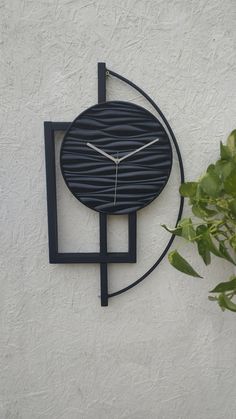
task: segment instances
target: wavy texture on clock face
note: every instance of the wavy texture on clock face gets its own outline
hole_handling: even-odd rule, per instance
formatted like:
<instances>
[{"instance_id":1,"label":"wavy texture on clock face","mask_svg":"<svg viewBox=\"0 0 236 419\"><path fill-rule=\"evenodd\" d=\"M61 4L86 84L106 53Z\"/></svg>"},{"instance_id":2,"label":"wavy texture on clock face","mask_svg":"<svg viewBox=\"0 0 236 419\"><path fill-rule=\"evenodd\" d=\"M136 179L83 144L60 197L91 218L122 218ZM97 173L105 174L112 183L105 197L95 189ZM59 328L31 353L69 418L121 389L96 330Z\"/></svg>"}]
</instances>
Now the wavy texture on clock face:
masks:
<instances>
[{"instance_id":1,"label":"wavy texture on clock face","mask_svg":"<svg viewBox=\"0 0 236 419\"><path fill-rule=\"evenodd\" d=\"M111 214L127 214L138 210L147 205L158 196L168 181L172 164L172 150L168 136L164 128L154 115L142 107L128 102L113 101L96 105L86 110L74 120L64 137L61 148L61 170L66 184L76 198L88 207L100 212ZM87 145L88 142L116 158L120 158L149 143L158 137L159 141L143 149L119 163L116 180L116 164Z\"/></svg>"}]
</instances>

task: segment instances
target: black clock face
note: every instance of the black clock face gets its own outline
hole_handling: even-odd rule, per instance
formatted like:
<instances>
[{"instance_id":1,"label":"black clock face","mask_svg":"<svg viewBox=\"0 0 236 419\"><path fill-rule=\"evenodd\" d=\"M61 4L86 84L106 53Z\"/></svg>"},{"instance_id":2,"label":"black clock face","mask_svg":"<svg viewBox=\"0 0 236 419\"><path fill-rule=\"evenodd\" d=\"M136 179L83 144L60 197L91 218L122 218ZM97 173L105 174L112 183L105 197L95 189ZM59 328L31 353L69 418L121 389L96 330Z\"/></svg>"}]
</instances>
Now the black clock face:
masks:
<instances>
[{"instance_id":1,"label":"black clock face","mask_svg":"<svg viewBox=\"0 0 236 419\"><path fill-rule=\"evenodd\" d=\"M168 181L172 164L172 150L168 135L162 125L155 116L145 109L132 103L120 101L113 101L95 105L81 113L73 122L66 133L62 143L60 157L62 174L68 187L76 198L91 209L108 214L127 214L138 210L146 206L158 196Z\"/></svg>"}]
</instances>

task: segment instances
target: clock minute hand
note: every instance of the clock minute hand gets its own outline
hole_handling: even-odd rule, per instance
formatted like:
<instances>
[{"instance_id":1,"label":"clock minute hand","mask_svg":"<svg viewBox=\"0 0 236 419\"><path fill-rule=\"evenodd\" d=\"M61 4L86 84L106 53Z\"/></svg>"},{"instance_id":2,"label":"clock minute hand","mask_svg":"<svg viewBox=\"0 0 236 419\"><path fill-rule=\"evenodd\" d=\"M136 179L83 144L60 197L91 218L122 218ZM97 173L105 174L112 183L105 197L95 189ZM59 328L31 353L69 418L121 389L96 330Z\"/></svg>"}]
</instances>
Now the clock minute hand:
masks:
<instances>
[{"instance_id":1,"label":"clock minute hand","mask_svg":"<svg viewBox=\"0 0 236 419\"><path fill-rule=\"evenodd\" d=\"M118 163L118 159L117 159L112 156L111 156L104 151L100 149L92 144L88 142L87 141L86 145L91 148L98 152L99 153L103 155L114 162L116 164Z\"/></svg>"},{"instance_id":2,"label":"clock minute hand","mask_svg":"<svg viewBox=\"0 0 236 419\"><path fill-rule=\"evenodd\" d=\"M119 163L129 157L144 149L145 149L145 148L150 146L160 140L158 139L160 138L158 138L154 140L147 144L146 144L143 146L126 155L119 159L118 158L118 163Z\"/></svg>"}]
</instances>

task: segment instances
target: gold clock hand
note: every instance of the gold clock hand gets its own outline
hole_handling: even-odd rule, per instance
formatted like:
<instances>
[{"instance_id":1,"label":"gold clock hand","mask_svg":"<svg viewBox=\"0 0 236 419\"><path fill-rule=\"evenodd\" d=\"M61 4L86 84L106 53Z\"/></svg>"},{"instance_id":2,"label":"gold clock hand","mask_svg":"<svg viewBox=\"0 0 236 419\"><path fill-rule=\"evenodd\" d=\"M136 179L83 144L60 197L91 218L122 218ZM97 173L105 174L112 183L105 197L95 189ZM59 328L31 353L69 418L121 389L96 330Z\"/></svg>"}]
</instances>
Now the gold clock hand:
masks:
<instances>
[{"instance_id":1,"label":"gold clock hand","mask_svg":"<svg viewBox=\"0 0 236 419\"><path fill-rule=\"evenodd\" d=\"M92 144L88 142L87 141L86 145L91 148L98 152L99 153L103 155L114 162L115 163L117 163L117 159L112 156L109 155L109 154L102 150Z\"/></svg>"},{"instance_id":2,"label":"gold clock hand","mask_svg":"<svg viewBox=\"0 0 236 419\"><path fill-rule=\"evenodd\" d=\"M127 158L144 149L145 149L145 148L150 146L160 140L158 139L160 138L158 138L154 140L147 144L146 144L143 146L126 155L119 159L118 158L118 163L119 163Z\"/></svg>"}]
</instances>

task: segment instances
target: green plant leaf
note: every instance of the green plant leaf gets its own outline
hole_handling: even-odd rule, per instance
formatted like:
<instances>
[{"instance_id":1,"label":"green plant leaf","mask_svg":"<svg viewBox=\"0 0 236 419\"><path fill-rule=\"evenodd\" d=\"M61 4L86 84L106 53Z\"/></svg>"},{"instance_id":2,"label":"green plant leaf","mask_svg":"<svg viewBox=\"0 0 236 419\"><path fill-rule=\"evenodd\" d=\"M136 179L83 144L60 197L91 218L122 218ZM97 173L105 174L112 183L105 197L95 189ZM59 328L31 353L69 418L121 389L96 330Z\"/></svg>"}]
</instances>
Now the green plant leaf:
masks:
<instances>
[{"instance_id":1,"label":"green plant leaf","mask_svg":"<svg viewBox=\"0 0 236 419\"><path fill-rule=\"evenodd\" d=\"M220 144L220 151L221 159L226 160L232 159L231 158L231 154L230 150L227 145L224 145L221 141Z\"/></svg>"},{"instance_id":2,"label":"green plant leaf","mask_svg":"<svg viewBox=\"0 0 236 419\"><path fill-rule=\"evenodd\" d=\"M220 293L233 290L236 290L236 277L233 276L231 280L226 282L219 283L214 289L209 292L213 293Z\"/></svg>"},{"instance_id":3,"label":"green plant leaf","mask_svg":"<svg viewBox=\"0 0 236 419\"><path fill-rule=\"evenodd\" d=\"M207 173L212 174L214 176L216 172L215 171L215 165L214 164L210 164L207 169Z\"/></svg>"},{"instance_id":4,"label":"green plant leaf","mask_svg":"<svg viewBox=\"0 0 236 419\"><path fill-rule=\"evenodd\" d=\"M162 227L166 230L172 234L176 235L177 236L182 236L182 227L178 227L178 226L175 228L171 228L163 224L162 223Z\"/></svg>"},{"instance_id":5,"label":"green plant leaf","mask_svg":"<svg viewBox=\"0 0 236 419\"><path fill-rule=\"evenodd\" d=\"M224 258L224 257L220 251L216 246L211 238L212 237L208 237L208 243L209 249L211 253L218 257Z\"/></svg>"},{"instance_id":6,"label":"green plant leaf","mask_svg":"<svg viewBox=\"0 0 236 419\"><path fill-rule=\"evenodd\" d=\"M229 203L229 208L231 213L235 218L236 216L236 199L232 199Z\"/></svg>"},{"instance_id":7,"label":"green plant leaf","mask_svg":"<svg viewBox=\"0 0 236 419\"><path fill-rule=\"evenodd\" d=\"M212 173L207 173L201 178L200 183L200 185L203 190L207 195L211 197L215 197L215 198L219 196L221 187L220 181L217 175Z\"/></svg>"},{"instance_id":8,"label":"green plant leaf","mask_svg":"<svg viewBox=\"0 0 236 419\"><path fill-rule=\"evenodd\" d=\"M190 218L189 218L181 220L177 225L182 227L182 237L189 241L193 241L195 239L196 235L195 229L194 229L192 221Z\"/></svg>"},{"instance_id":9,"label":"green plant leaf","mask_svg":"<svg viewBox=\"0 0 236 419\"><path fill-rule=\"evenodd\" d=\"M201 219L210 218L214 217L217 213L217 212L218 211L207 208L207 204L200 201L199 202L193 205L192 207L192 211L195 216Z\"/></svg>"},{"instance_id":10,"label":"green plant leaf","mask_svg":"<svg viewBox=\"0 0 236 419\"><path fill-rule=\"evenodd\" d=\"M234 168L234 163L233 165L232 161L228 161L218 160L215 165L215 169L216 173L221 180L222 181L223 181L230 175Z\"/></svg>"},{"instance_id":11,"label":"green plant leaf","mask_svg":"<svg viewBox=\"0 0 236 419\"><path fill-rule=\"evenodd\" d=\"M219 299L217 297L213 296L208 296L208 300L211 301L216 301Z\"/></svg>"},{"instance_id":12,"label":"green plant leaf","mask_svg":"<svg viewBox=\"0 0 236 419\"><path fill-rule=\"evenodd\" d=\"M204 200L208 199L207 200L210 198L208 197L201 187L200 180L199 181L197 187L196 197L195 197L197 201L198 202Z\"/></svg>"},{"instance_id":13,"label":"green plant leaf","mask_svg":"<svg viewBox=\"0 0 236 419\"><path fill-rule=\"evenodd\" d=\"M195 216L201 219L207 218L208 215L207 214L200 206L201 205L195 204L192 207L192 211Z\"/></svg>"},{"instance_id":14,"label":"green plant leaf","mask_svg":"<svg viewBox=\"0 0 236 419\"><path fill-rule=\"evenodd\" d=\"M203 240L205 243L209 251L215 255L215 256L222 257L222 255L214 243L212 239L207 226L203 224L201 225L199 225L196 230L197 237L200 236L199 240Z\"/></svg>"},{"instance_id":15,"label":"green plant leaf","mask_svg":"<svg viewBox=\"0 0 236 419\"><path fill-rule=\"evenodd\" d=\"M205 264L205 265L209 265L211 261L211 258L210 251L209 251L207 243L203 240L198 240L197 242L198 252L199 254L202 258Z\"/></svg>"},{"instance_id":16,"label":"green plant leaf","mask_svg":"<svg viewBox=\"0 0 236 419\"><path fill-rule=\"evenodd\" d=\"M236 304L231 301L225 294L220 294L218 300L219 305L223 310L226 309L227 309L233 312L236 312Z\"/></svg>"},{"instance_id":17,"label":"green plant leaf","mask_svg":"<svg viewBox=\"0 0 236 419\"><path fill-rule=\"evenodd\" d=\"M216 201L216 205L217 209L225 211L225 210L228 211L229 201L226 199L222 198L218 198Z\"/></svg>"},{"instance_id":18,"label":"green plant leaf","mask_svg":"<svg viewBox=\"0 0 236 419\"><path fill-rule=\"evenodd\" d=\"M227 139L227 146L233 156L234 155L236 154L236 130L233 130Z\"/></svg>"},{"instance_id":19,"label":"green plant leaf","mask_svg":"<svg viewBox=\"0 0 236 419\"><path fill-rule=\"evenodd\" d=\"M169 261L171 264L173 266L178 270L181 272L194 277L202 278L191 266L178 252L179 251L175 250L171 252L170 252L168 256Z\"/></svg>"},{"instance_id":20,"label":"green plant leaf","mask_svg":"<svg viewBox=\"0 0 236 419\"><path fill-rule=\"evenodd\" d=\"M233 235L230 239L230 244L236 253L236 235Z\"/></svg>"},{"instance_id":21,"label":"green plant leaf","mask_svg":"<svg viewBox=\"0 0 236 419\"><path fill-rule=\"evenodd\" d=\"M172 229L165 225L162 225L167 231L178 236L180 236L184 238L189 241L193 241L196 235L196 233L193 226L192 221L190 218L183 218L178 224L176 228Z\"/></svg>"},{"instance_id":22,"label":"green plant leaf","mask_svg":"<svg viewBox=\"0 0 236 419\"><path fill-rule=\"evenodd\" d=\"M196 182L186 182L182 184L181 185L179 189L180 194L184 197L191 197L195 196L197 191L197 187L198 183Z\"/></svg>"},{"instance_id":23,"label":"green plant leaf","mask_svg":"<svg viewBox=\"0 0 236 419\"><path fill-rule=\"evenodd\" d=\"M228 250L223 243L222 241L219 246L219 250L222 255L223 255L224 259L225 259L235 265L236 265L236 263L231 256L228 251Z\"/></svg>"},{"instance_id":24,"label":"green plant leaf","mask_svg":"<svg viewBox=\"0 0 236 419\"><path fill-rule=\"evenodd\" d=\"M236 172L234 171L225 179L224 184L224 188L227 193L231 195L236 196Z\"/></svg>"}]
</instances>

